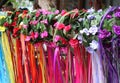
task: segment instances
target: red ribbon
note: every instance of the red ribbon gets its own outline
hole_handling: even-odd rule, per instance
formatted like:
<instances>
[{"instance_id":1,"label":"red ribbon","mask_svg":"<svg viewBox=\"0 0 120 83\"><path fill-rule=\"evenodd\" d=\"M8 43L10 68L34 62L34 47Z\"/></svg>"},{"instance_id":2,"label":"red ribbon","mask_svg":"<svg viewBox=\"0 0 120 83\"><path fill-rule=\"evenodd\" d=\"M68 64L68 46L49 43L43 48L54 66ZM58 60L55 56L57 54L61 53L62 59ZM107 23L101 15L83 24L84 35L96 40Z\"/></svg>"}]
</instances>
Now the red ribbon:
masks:
<instances>
[{"instance_id":1,"label":"red ribbon","mask_svg":"<svg viewBox=\"0 0 120 83\"><path fill-rule=\"evenodd\" d=\"M36 83L37 79L37 71L36 64L35 57L34 53L35 55L34 46L28 42L27 43L27 48L28 46L27 50L28 49L27 53L29 57L30 61L29 59L30 63L29 62L30 66L30 70L32 78L32 83Z\"/></svg>"},{"instance_id":2,"label":"red ribbon","mask_svg":"<svg viewBox=\"0 0 120 83\"><path fill-rule=\"evenodd\" d=\"M23 71L22 58L22 54L21 43L19 39L16 39L16 45L17 59L17 83L24 83L23 75Z\"/></svg>"}]
</instances>

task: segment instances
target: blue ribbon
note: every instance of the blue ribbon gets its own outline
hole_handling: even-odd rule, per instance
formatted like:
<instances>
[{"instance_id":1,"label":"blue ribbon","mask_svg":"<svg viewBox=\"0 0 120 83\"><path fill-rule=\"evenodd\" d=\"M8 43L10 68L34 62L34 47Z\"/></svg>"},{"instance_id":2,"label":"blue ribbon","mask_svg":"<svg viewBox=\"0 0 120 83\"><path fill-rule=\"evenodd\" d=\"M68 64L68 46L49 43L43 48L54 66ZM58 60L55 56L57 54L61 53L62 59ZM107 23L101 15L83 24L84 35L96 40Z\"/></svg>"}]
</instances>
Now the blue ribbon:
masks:
<instances>
[{"instance_id":1,"label":"blue ribbon","mask_svg":"<svg viewBox=\"0 0 120 83\"><path fill-rule=\"evenodd\" d=\"M0 33L0 83L10 83L9 75L8 72L7 68L4 57L4 54L1 43L1 31Z\"/></svg>"}]
</instances>

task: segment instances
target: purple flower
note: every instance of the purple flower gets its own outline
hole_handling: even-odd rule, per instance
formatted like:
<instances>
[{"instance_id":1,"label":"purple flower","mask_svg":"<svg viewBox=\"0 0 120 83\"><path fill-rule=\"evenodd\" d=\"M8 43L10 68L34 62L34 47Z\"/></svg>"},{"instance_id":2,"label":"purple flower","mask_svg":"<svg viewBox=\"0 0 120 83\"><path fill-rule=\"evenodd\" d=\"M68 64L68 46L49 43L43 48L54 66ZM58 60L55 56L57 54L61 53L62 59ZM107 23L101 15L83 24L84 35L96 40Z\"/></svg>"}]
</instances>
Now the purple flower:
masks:
<instances>
[{"instance_id":1,"label":"purple flower","mask_svg":"<svg viewBox=\"0 0 120 83\"><path fill-rule=\"evenodd\" d=\"M102 39L109 37L111 34L110 32L105 29L101 30L100 29L98 37Z\"/></svg>"},{"instance_id":2,"label":"purple flower","mask_svg":"<svg viewBox=\"0 0 120 83\"><path fill-rule=\"evenodd\" d=\"M111 15L107 15L106 17L107 19L111 19L113 17Z\"/></svg>"},{"instance_id":3,"label":"purple flower","mask_svg":"<svg viewBox=\"0 0 120 83\"><path fill-rule=\"evenodd\" d=\"M44 38L48 36L48 32L47 31L43 31L45 32L41 33L40 37L41 35L41 38Z\"/></svg>"},{"instance_id":4,"label":"purple flower","mask_svg":"<svg viewBox=\"0 0 120 83\"><path fill-rule=\"evenodd\" d=\"M120 12L120 8L119 6L116 10L116 12Z\"/></svg>"},{"instance_id":5,"label":"purple flower","mask_svg":"<svg viewBox=\"0 0 120 83\"><path fill-rule=\"evenodd\" d=\"M93 15L89 15L88 14L87 19L92 20L96 17Z\"/></svg>"},{"instance_id":6,"label":"purple flower","mask_svg":"<svg viewBox=\"0 0 120 83\"><path fill-rule=\"evenodd\" d=\"M115 17L120 18L120 12L116 12L115 15Z\"/></svg>"},{"instance_id":7,"label":"purple flower","mask_svg":"<svg viewBox=\"0 0 120 83\"><path fill-rule=\"evenodd\" d=\"M113 28L115 34L120 35L120 26L114 25Z\"/></svg>"},{"instance_id":8,"label":"purple flower","mask_svg":"<svg viewBox=\"0 0 120 83\"><path fill-rule=\"evenodd\" d=\"M47 19L43 19L45 20L40 21L41 23L48 24L48 20Z\"/></svg>"}]
</instances>

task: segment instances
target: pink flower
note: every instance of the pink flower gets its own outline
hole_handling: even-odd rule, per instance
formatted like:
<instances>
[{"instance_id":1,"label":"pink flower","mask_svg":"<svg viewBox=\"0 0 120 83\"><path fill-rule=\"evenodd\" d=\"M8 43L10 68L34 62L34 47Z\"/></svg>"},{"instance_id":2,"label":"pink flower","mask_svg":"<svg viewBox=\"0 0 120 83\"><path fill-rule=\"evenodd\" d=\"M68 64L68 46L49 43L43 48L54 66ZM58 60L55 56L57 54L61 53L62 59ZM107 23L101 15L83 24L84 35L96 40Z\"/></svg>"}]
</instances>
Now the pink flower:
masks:
<instances>
[{"instance_id":1,"label":"pink flower","mask_svg":"<svg viewBox=\"0 0 120 83\"><path fill-rule=\"evenodd\" d=\"M66 10L62 10L61 15L62 16L63 16L68 12Z\"/></svg>"},{"instance_id":2,"label":"pink flower","mask_svg":"<svg viewBox=\"0 0 120 83\"><path fill-rule=\"evenodd\" d=\"M41 35L41 38L44 38L48 36L48 32L47 31L43 31L45 32L41 33L40 37Z\"/></svg>"},{"instance_id":3,"label":"pink flower","mask_svg":"<svg viewBox=\"0 0 120 83\"><path fill-rule=\"evenodd\" d=\"M62 23L59 23L57 22L53 25L59 30L60 30L64 28L66 26Z\"/></svg>"},{"instance_id":4,"label":"pink flower","mask_svg":"<svg viewBox=\"0 0 120 83\"><path fill-rule=\"evenodd\" d=\"M60 41L61 39L62 38L58 35L55 36L53 41L56 42Z\"/></svg>"},{"instance_id":5,"label":"pink flower","mask_svg":"<svg viewBox=\"0 0 120 83\"><path fill-rule=\"evenodd\" d=\"M30 24L36 25L38 22L37 20L33 20L35 21L30 21Z\"/></svg>"},{"instance_id":6,"label":"pink flower","mask_svg":"<svg viewBox=\"0 0 120 83\"><path fill-rule=\"evenodd\" d=\"M41 23L48 24L48 20L47 19L43 19L45 20L40 21Z\"/></svg>"},{"instance_id":7,"label":"pink flower","mask_svg":"<svg viewBox=\"0 0 120 83\"><path fill-rule=\"evenodd\" d=\"M36 17L39 17L40 15L40 11L38 11L40 10L36 11Z\"/></svg>"},{"instance_id":8,"label":"pink flower","mask_svg":"<svg viewBox=\"0 0 120 83\"><path fill-rule=\"evenodd\" d=\"M25 42L26 41L30 41L31 37L32 36L26 36Z\"/></svg>"},{"instance_id":9,"label":"pink flower","mask_svg":"<svg viewBox=\"0 0 120 83\"><path fill-rule=\"evenodd\" d=\"M67 27L66 25L64 29L67 33L71 28L71 25L67 25Z\"/></svg>"},{"instance_id":10,"label":"pink flower","mask_svg":"<svg viewBox=\"0 0 120 83\"><path fill-rule=\"evenodd\" d=\"M46 15L50 12L48 10L42 9L41 11L43 15Z\"/></svg>"},{"instance_id":11,"label":"pink flower","mask_svg":"<svg viewBox=\"0 0 120 83\"><path fill-rule=\"evenodd\" d=\"M55 14L59 14L59 10L57 10L53 13Z\"/></svg>"},{"instance_id":12,"label":"pink flower","mask_svg":"<svg viewBox=\"0 0 120 83\"><path fill-rule=\"evenodd\" d=\"M34 37L35 39L38 38L39 34L38 32L35 32Z\"/></svg>"},{"instance_id":13,"label":"pink flower","mask_svg":"<svg viewBox=\"0 0 120 83\"><path fill-rule=\"evenodd\" d=\"M21 26L25 29L29 28L28 27L28 25L24 24Z\"/></svg>"}]
</instances>

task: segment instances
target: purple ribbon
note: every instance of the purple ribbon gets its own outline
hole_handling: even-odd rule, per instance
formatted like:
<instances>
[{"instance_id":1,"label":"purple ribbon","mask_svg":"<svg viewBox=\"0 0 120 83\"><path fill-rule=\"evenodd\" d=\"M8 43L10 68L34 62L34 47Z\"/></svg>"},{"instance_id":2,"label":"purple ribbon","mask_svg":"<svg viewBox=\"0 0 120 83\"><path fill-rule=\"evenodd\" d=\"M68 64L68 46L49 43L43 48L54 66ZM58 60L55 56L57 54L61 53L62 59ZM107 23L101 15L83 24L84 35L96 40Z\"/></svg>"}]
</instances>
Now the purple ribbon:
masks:
<instances>
[{"instance_id":1,"label":"purple ribbon","mask_svg":"<svg viewBox=\"0 0 120 83\"><path fill-rule=\"evenodd\" d=\"M118 75L117 71L112 64L112 62L111 62L109 57L110 55L106 52L104 47L103 46L102 41L98 36L99 40L99 49L101 54L101 58L103 59L100 59L104 61L102 61L103 63L103 68L105 65L105 68L103 69L108 70L104 72L106 73L108 77L107 78L107 83L119 83ZM112 7L110 8L109 8L102 18L102 19L100 23L99 30L102 29L102 26L104 22L104 20L109 13L114 11L117 7Z\"/></svg>"}]
</instances>

